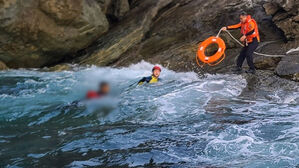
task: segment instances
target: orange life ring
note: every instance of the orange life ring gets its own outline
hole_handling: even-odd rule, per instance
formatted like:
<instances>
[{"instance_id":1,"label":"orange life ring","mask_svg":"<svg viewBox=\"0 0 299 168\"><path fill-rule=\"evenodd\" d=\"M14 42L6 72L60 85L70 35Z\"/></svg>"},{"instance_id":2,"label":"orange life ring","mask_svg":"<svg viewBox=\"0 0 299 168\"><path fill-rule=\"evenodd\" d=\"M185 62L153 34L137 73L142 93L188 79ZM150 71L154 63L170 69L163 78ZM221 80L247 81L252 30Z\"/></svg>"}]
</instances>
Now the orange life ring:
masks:
<instances>
[{"instance_id":1,"label":"orange life ring","mask_svg":"<svg viewBox=\"0 0 299 168\"><path fill-rule=\"evenodd\" d=\"M197 53L197 58L202 62L211 65L211 66L216 65L221 62L224 58L225 56L224 52L225 52L226 47L225 43L221 38L212 36L207 39L200 44ZM206 47L212 44L215 43L218 45L218 50L214 55L210 56L206 56L205 53ZM221 60L219 59L222 57L223 57Z\"/></svg>"}]
</instances>

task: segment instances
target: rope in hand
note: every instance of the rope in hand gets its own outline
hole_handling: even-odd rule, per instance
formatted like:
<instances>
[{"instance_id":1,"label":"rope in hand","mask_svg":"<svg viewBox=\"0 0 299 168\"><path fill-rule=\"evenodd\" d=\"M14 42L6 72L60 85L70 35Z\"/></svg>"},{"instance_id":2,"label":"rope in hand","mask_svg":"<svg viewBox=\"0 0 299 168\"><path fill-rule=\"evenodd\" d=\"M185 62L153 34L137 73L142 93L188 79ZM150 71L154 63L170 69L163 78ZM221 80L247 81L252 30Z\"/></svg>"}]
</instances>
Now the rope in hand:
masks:
<instances>
[{"instance_id":1,"label":"rope in hand","mask_svg":"<svg viewBox=\"0 0 299 168\"><path fill-rule=\"evenodd\" d=\"M222 31L224 31L236 42L241 46L244 47L244 44L243 44L237 39L227 30L222 30L220 29L216 37L218 38L220 35ZM287 55L279 55L265 54L257 52L254 52L254 54L267 57L284 57ZM213 63L207 63L208 65L213 66L217 65L224 60L225 56L225 53L221 60L216 63L212 64ZM200 64L199 61L198 55L196 55L196 62L199 67L202 67L206 64L204 63L205 64Z\"/></svg>"},{"instance_id":2,"label":"rope in hand","mask_svg":"<svg viewBox=\"0 0 299 168\"><path fill-rule=\"evenodd\" d=\"M236 42L241 46L243 47L245 46L228 31L229 30L220 30L217 35L216 37L220 37L218 36L220 35L222 31L226 31L224 32L228 33L229 36ZM265 54L257 52L254 52L254 54L267 57L284 57L287 55L279 55Z\"/></svg>"}]
</instances>

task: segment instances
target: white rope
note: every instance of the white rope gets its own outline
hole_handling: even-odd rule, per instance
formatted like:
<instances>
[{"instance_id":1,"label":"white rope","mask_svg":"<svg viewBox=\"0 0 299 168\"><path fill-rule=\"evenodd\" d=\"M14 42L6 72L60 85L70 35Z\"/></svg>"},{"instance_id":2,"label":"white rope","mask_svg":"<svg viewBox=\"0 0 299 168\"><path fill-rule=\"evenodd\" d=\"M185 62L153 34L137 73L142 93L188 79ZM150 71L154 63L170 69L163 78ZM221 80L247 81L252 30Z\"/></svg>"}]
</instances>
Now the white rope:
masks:
<instances>
[{"instance_id":1,"label":"white rope","mask_svg":"<svg viewBox=\"0 0 299 168\"><path fill-rule=\"evenodd\" d=\"M254 54L267 57L284 57L287 55L276 55L266 54L255 52L254 53ZM244 47L244 45L232 35L229 31L225 30L224 30L227 34L228 33L229 36L236 42L241 46ZM217 35L216 37L220 37L219 36L223 30L221 30L220 30Z\"/></svg>"}]
</instances>

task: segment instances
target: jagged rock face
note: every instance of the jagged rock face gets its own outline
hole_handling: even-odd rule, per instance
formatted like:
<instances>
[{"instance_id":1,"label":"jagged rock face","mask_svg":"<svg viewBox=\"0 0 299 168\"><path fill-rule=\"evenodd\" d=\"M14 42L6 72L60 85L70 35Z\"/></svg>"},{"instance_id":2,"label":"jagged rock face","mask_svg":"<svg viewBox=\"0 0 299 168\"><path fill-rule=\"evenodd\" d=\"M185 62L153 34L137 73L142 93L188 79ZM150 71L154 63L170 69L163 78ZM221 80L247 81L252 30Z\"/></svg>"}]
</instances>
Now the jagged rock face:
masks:
<instances>
[{"instance_id":1,"label":"jagged rock face","mask_svg":"<svg viewBox=\"0 0 299 168\"><path fill-rule=\"evenodd\" d=\"M285 36L288 41L287 45L283 46L278 46L268 49L268 51L276 51L282 48L288 50L292 48L297 48L299 45L299 0L273 0L268 2L263 5L267 14L272 15L272 19L275 24L283 31ZM272 68L274 68L275 72L278 76L287 78L295 81L299 81L299 53L297 52L288 54L275 64L275 59L269 59L263 62L264 67L270 65L272 62Z\"/></svg>"},{"instance_id":2,"label":"jagged rock face","mask_svg":"<svg viewBox=\"0 0 299 168\"><path fill-rule=\"evenodd\" d=\"M286 57L282 58L282 59L279 63L275 70L276 74L277 74L282 77L285 77L291 79L295 81L299 81L299 52L291 52L293 53L289 53Z\"/></svg>"},{"instance_id":3,"label":"jagged rock face","mask_svg":"<svg viewBox=\"0 0 299 168\"><path fill-rule=\"evenodd\" d=\"M124 20L114 27L105 35L99 38L95 44L91 47L87 49L87 55L76 60L77 63L82 64L92 64L101 66L110 65L120 58L120 56L124 53L130 48L139 43L144 38L146 33L150 30L150 26L154 17L157 16L159 10L169 4L173 0L143 0L143 2L137 7L131 10Z\"/></svg>"},{"instance_id":4,"label":"jagged rock face","mask_svg":"<svg viewBox=\"0 0 299 168\"><path fill-rule=\"evenodd\" d=\"M298 47L299 43L299 1L297 0L273 0L266 3L263 5L268 15L272 15L273 17L273 21L284 33L286 37L289 41L293 41L293 43L291 47Z\"/></svg>"},{"instance_id":5,"label":"jagged rock face","mask_svg":"<svg viewBox=\"0 0 299 168\"><path fill-rule=\"evenodd\" d=\"M0 60L2 61L11 68L28 67L39 67L55 63L64 59L68 59L72 53L88 46L96 39L108 30L109 24L98 3L93 0L0 0Z\"/></svg>"},{"instance_id":6,"label":"jagged rock face","mask_svg":"<svg viewBox=\"0 0 299 168\"><path fill-rule=\"evenodd\" d=\"M122 53L113 65L120 66L126 66L144 60L154 63L159 63L173 70L186 71L197 71L199 69L195 62L196 51L199 43L210 36L215 36L220 28L227 25L239 23L239 15L240 11L245 10L252 14L259 24L262 41L273 41L281 40L282 36L272 23L271 17L266 15L263 8L260 4L250 3L247 1L232 0L228 1L220 1L214 0L210 1L198 0L173 0L168 5L161 9L157 15L152 21L151 26L145 37L137 44L127 50L126 52ZM229 66L234 66L235 58L239 53L240 47L226 34L224 32L221 36L225 41L227 45L226 58L222 63L214 67L205 66L203 71L212 73L217 72L225 72L229 71ZM238 38L240 37L240 30L232 31L233 35Z\"/></svg>"},{"instance_id":7,"label":"jagged rock face","mask_svg":"<svg viewBox=\"0 0 299 168\"><path fill-rule=\"evenodd\" d=\"M196 65L195 58L198 44L210 36L215 36L221 27L239 22L239 12L245 10L258 22L262 43L257 51L269 54L283 54L292 47L298 47L298 9L298 0L226 0L222 1L216 0L88 0L0 0L0 60L11 68L24 67L38 67L64 62L72 62L80 64L91 64L101 66L126 66L143 60L164 66L177 71L196 71L213 73L218 72L228 72L230 67L235 64L235 59L238 55L241 47L236 43L225 33L221 34L227 45L226 58L222 63L214 67L207 66L200 68ZM281 59L275 59L256 56L255 63L257 68L274 70ZM240 38L240 30L230 31L236 38ZM290 46L284 44L285 38L289 41ZM267 43L274 40L276 43ZM110 28L108 32L109 25L110 21Z\"/></svg>"}]
</instances>

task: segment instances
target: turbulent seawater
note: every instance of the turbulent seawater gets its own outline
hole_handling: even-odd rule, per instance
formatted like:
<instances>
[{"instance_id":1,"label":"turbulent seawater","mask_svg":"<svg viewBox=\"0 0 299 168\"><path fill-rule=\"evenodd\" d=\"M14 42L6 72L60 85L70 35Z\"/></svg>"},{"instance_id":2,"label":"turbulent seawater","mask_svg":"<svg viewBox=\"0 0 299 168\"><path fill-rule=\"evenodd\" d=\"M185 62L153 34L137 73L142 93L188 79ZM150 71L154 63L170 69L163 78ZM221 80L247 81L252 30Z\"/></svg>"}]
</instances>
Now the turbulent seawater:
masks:
<instances>
[{"instance_id":1,"label":"turbulent seawater","mask_svg":"<svg viewBox=\"0 0 299 168\"><path fill-rule=\"evenodd\" d=\"M0 167L128 167L294 167L299 166L299 98L298 85L291 90L280 89L273 91L265 92L265 98L251 98L241 94L248 85L244 77L237 75L205 75L203 78L192 72L186 73L176 73L164 68L162 72L162 82L152 85L136 86L136 82L142 77L150 75L151 64L143 62L127 68L120 69L91 67L87 68L78 67L75 71L53 72L43 72L35 70L13 70L0 72ZM97 101L83 101L86 90L96 89L99 81L110 81L112 90L111 96Z\"/></svg>"}]
</instances>

